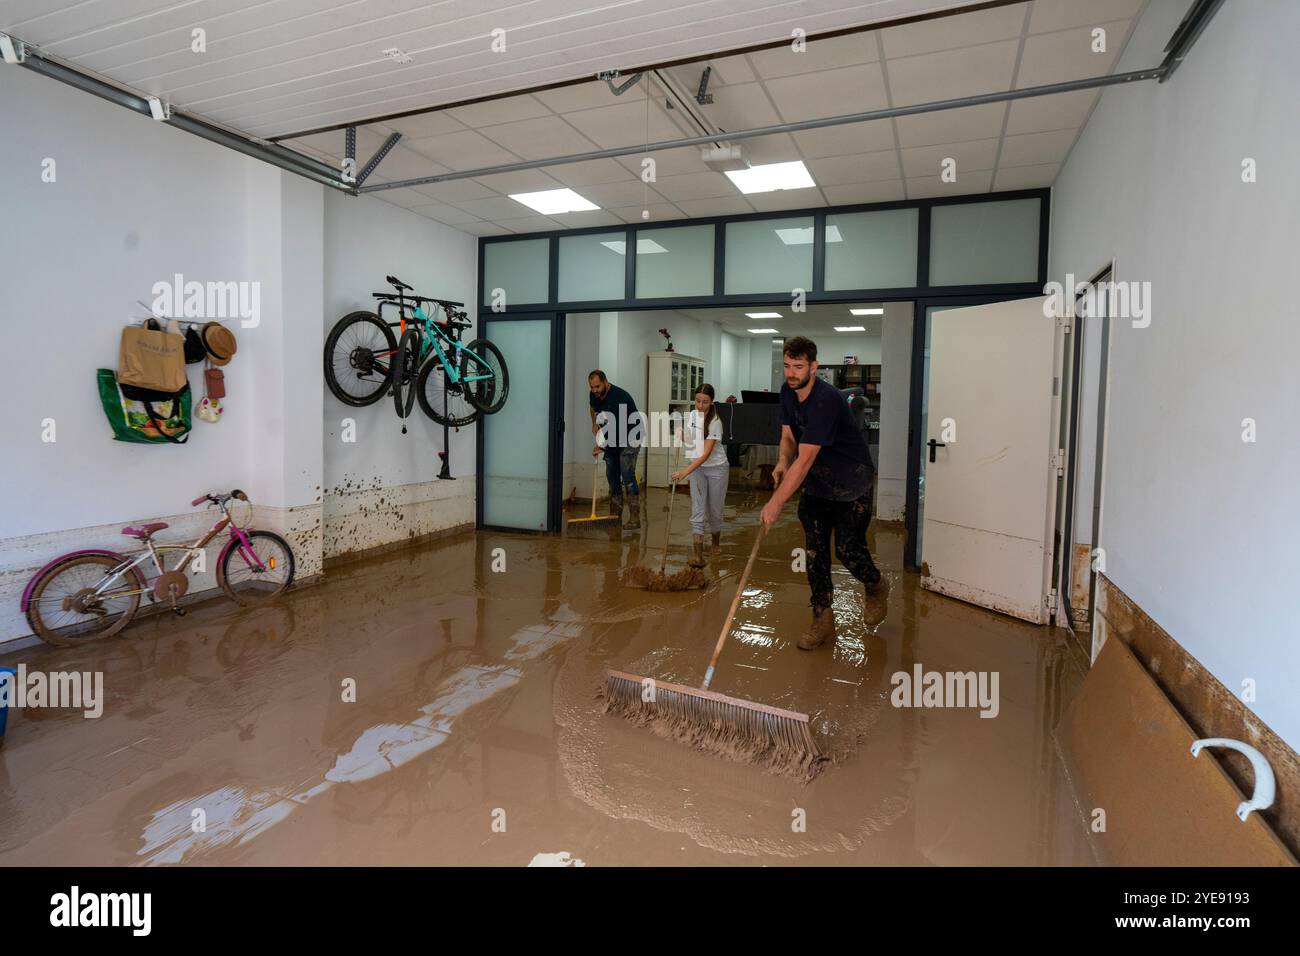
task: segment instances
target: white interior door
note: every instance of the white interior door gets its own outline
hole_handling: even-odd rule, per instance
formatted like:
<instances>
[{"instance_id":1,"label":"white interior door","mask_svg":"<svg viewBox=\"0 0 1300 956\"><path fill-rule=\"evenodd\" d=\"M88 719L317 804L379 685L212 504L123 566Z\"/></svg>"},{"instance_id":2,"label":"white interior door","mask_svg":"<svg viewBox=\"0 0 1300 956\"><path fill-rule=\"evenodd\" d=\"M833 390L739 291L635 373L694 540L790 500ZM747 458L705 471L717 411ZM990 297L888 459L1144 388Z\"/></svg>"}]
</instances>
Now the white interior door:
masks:
<instances>
[{"instance_id":1,"label":"white interior door","mask_svg":"<svg viewBox=\"0 0 1300 956\"><path fill-rule=\"evenodd\" d=\"M925 464L922 552L922 587L1036 623L1046 621L1056 487L1056 429L1058 400L1054 384L1059 362L1058 322L1044 315L1045 297L937 311L931 315L927 445L921 453L935 456Z\"/></svg>"}]
</instances>

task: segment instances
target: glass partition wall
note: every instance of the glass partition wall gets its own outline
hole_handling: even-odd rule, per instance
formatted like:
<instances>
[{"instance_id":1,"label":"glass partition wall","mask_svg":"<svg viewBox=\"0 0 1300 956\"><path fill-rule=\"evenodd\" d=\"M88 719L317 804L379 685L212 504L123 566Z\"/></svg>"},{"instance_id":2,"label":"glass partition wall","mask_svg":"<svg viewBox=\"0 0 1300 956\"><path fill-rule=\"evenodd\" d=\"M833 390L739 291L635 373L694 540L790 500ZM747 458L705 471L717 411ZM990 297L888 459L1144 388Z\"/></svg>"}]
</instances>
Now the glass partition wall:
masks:
<instances>
[{"instance_id":1,"label":"glass partition wall","mask_svg":"<svg viewBox=\"0 0 1300 956\"><path fill-rule=\"evenodd\" d=\"M921 460L926 315L934 310L971 302L1014 299L1041 294L1046 279L1049 189L703 219L675 220L517 236L486 237L480 240L481 315L491 328L502 328L501 319L556 316L556 331L562 336L565 312L668 309L782 302L798 310L798 303L918 301L911 383L906 564L915 567L923 472ZM559 481L553 474L545 491L551 516L558 513ZM480 525L499 505L480 501ZM510 436L485 434L480 423L480 447ZM504 494L486 487L480 473L479 497ZM562 378L566 372L550 361L549 375ZM529 516L540 513L535 498Z\"/></svg>"}]
</instances>

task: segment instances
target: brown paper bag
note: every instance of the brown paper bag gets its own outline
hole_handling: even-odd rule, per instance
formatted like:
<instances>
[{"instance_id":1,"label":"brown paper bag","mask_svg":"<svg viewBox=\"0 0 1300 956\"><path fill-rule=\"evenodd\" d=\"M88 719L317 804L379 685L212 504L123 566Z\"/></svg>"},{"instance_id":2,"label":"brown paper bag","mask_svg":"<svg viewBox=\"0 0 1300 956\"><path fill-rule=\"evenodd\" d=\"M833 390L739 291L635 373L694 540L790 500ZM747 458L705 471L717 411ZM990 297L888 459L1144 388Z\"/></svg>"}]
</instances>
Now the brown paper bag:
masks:
<instances>
[{"instance_id":1,"label":"brown paper bag","mask_svg":"<svg viewBox=\"0 0 1300 956\"><path fill-rule=\"evenodd\" d=\"M187 383L183 348L184 342L183 336L136 326L128 326L123 329L120 345L117 378L119 384L156 390L162 392L179 392Z\"/></svg>"}]
</instances>

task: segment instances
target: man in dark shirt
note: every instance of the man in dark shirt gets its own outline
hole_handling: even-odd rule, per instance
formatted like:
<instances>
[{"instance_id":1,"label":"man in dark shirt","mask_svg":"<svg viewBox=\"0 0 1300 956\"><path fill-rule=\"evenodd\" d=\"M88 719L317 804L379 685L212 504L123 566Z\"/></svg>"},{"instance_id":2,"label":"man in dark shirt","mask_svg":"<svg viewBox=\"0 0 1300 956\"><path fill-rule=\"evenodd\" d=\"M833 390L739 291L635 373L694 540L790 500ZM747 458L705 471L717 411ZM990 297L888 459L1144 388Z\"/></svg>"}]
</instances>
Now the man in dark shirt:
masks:
<instances>
[{"instance_id":1,"label":"man in dark shirt","mask_svg":"<svg viewBox=\"0 0 1300 956\"><path fill-rule=\"evenodd\" d=\"M786 381L781 390L782 432L779 459L772 475L777 487L760 516L768 527L775 523L784 504L802 487L798 513L806 538L806 568L811 594L813 625L798 640L798 647L810 650L835 637L830 555L832 533L836 558L864 585L864 622L873 627L883 621L887 612L888 583L873 563L865 538L873 507L874 471L867 446L846 399L830 384L817 378L817 349L815 343L801 336L785 341L783 362Z\"/></svg>"},{"instance_id":2,"label":"man in dark shirt","mask_svg":"<svg viewBox=\"0 0 1300 956\"><path fill-rule=\"evenodd\" d=\"M593 436L598 440L592 455L604 453L610 496L610 515L622 516L623 486L627 486L629 517L623 528L630 530L640 529L639 488L635 477L636 465L642 438L641 418L634 401L627 391L609 382L604 372L598 368L588 374L589 394Z\"/></svg>"}]
</instances>

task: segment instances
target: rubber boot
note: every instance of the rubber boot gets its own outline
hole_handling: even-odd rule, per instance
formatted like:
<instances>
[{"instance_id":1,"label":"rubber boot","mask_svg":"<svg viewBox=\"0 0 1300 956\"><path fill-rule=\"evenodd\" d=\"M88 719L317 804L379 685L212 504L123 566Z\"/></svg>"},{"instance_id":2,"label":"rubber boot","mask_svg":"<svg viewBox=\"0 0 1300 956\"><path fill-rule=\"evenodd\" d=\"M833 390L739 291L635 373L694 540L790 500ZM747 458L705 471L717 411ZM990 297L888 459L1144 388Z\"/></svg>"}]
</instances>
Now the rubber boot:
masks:
<instances>
[{"instance_id":1,"label":"rubber boot","mask_svg":"<svg viewBox=\"0 0 1300 956\"><path fill-rule=\"evenodd\" d=\"M888 578L876 570L874 574L876 580L871 581L872 575L868 574L868 581L864 583L864 607L863 611L864 623L870 627L877 626L885 620L888 612L888 597L890 590L890 583Z\"/></svg>"},{"instance_id":2,"label":"rubber boot","mask_svg":"<svg viewBox=\"0 0 1300 956\"><path fill-rule=\"evenodd\" d=\"M721 532L712 532L711 537L711 547L710 552L712 557L716 559L721 556L720 542L721 538Z\"/></svg>"},{"instance_id":3,"label":"rubber boot","mask_svg":"<svg viewBox=\"0 0 1300 956\"><path fill-rule=\"evenodd\" d=\"M829 639L833 643L835 639L835 623L833 611L829 608L821 609L813 608L813 621L808 630L797 639L797 645L800 649L811 650L818 648Z\"/></svg>"},{"instance_id":4,"label":"rubber boot","mask_svg":"<svg viewBox=\"0 0 1300 956\"><path fill-rule=\"evenodd\" d=\"M627 520L623 525L624 530L636 530L640 528L640 499L639 494L632 493L628 497L628 505L629 515Z\"/></svg>"},{"instance_id":5,"label":"rubber boot","mask_svg":"<svg viewBox=\"0 0 1300 956\"><path fill-rule=\"evenodd\" d=\"M608 516L622 518L623 500L621 496L613 496L609 497Z\"/></svg>"},{"instance_id":6,"label":"rubber boot","mask_svg":"<svg viewBox=\"0 0 1300 956\"><path fill-rule=\"evenodd\" d=\"M701 568L705 566L706 562L703 551L703 534L693 534L693 544L692 555L688 562L689 567Z\"/></svg>"}]
</instances>

